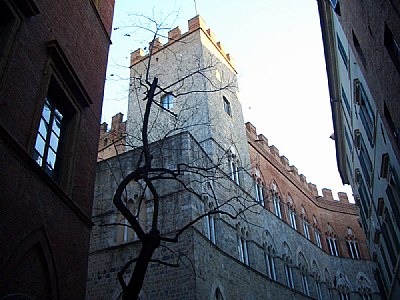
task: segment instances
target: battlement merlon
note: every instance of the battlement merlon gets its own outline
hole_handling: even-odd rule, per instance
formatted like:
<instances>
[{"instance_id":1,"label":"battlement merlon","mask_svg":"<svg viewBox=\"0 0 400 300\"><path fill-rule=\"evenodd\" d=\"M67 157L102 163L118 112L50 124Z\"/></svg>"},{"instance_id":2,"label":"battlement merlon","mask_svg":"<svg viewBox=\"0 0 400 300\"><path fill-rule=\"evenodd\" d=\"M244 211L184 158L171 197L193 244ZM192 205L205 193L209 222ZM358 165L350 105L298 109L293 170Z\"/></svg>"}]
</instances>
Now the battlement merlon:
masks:
<instances>
[{"instance_id":1,"label":"battlement merlon","mask_svg":"<svg viewBox=\"0 0 400 300\"><path fill-rule=\"evenodd\" d=\"M235 73L237 73L234 64L233 59L229 53L228 54L221 42L217 41L214 33L210 28L206 29L206 24L203 18L199 15L198 15L188 21L188 32L182 34L181 29L177 27L173 29L168 32L168 41L166 44L162 44L161 38L156 38L154 41L149 43L150 44L149 48L153 54L174 43L178 41L192 33L200 29L204 34L214 46L215 50L217 50L222 56ZM147 57L148 57L148 53L145 53L143 49L140 48L131 53L131 66L133 66Z\"/></svg>"},{"instance_id":2,"label":"battlement merlon","mask_svg":"<svg viewBox=\"0 0 400 300\"><path fill-rule=\"evenodd\" d=\"M273 145L268 146L268 139L261 134L257 134L256 127L250 122L246 122L245 126L247 133L248 138L250 142L260 146L272 155L276 157L276 161L282 165L282 169L293 175L301 183L310 190L312 195L316 198L321 200L338 202L343 203L350 203L346 192L338 192L338 200L334 200L331 190L326 188L322 189L323 196L319 196L317 186L311 182L307 183L306 176L298 173L297 167L289 164L289 160L284 155L280 155L277 147Z\"/></svg>"}]
</instances>

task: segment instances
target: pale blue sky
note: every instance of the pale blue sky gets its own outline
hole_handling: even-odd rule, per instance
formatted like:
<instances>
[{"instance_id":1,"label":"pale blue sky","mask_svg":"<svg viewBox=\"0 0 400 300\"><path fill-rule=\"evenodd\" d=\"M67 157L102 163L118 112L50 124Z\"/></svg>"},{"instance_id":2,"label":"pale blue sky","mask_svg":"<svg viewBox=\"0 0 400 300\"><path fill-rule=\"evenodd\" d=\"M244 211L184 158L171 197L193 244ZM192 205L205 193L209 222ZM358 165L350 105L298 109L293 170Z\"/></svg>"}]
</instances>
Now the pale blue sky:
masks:
<instances>
[{"instance_id":1,"label":"pale blue sky","mask_svg":"<svg viewBox=\"0 0 400 300\"><path fill-rule=\"evenodd\" d=\"M269 145L275 145L301 173L307 177L307 181L317 184L320 191L324 187L333 189L334 198L338 199L336 192L345 191L351 197L351 188L342 184L337 170L334 141L328 138L333 132L328 89L317 5L316 0L252 0L246 1L228 0L196 0L197 13L201 15L234 60L238 73L240 94L245 120L256 126L257 132L265 135L269 140ZM187 21L196 15L195 1L191 0L164 1L160 0L135 1L129 0L116 0L115 14L113 28L120 28L112 32L110 53L102 120L110 124L112 116L121 111L126 115L129 82L117 78L128 78L129 54L140 47L146 47L151 37L129 26L138 20L131 13L157 17L170 15L171 27L180 26L183 32L187 31Z\"/></svg>"}]
</instances>

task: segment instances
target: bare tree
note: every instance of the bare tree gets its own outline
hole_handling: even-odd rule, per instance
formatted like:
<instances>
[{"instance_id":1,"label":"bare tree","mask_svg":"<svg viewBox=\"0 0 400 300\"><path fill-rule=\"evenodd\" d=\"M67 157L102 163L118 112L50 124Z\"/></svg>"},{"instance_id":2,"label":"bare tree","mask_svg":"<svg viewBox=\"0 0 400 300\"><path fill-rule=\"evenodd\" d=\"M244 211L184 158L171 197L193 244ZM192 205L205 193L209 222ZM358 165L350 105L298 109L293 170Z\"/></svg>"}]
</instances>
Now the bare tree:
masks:
<instances>
[{"instance_id":1,"label":"bare tree","mask_svg":"<svg viewBox=\"0 0 400 300\"><path fill-rule=\"evenodd\" d=\"M191 135L196 131L206 131L216 116L203 116L195 106L201 105L192 100L207 94L217 93L224 91L235 96L237 90L236 77L215 80L215 73L221 63L214 55L202 56L193 54L192 63L188 64L172 46L159 51L159 37L164 29L163 22L158 23L152 19L146 18L154 27L152 41L142 68L131 68L131 101L136 101L138 122L127 130L127 147L132 150L131 170L118 185L113 200L114 205L126 221L106 225L126 226L132 229L142 244L138 256L126 262L118 274L118 279L122 288L122 299L137 299L142 288L146 272L151 262L176 267L183 261L178 253L174 262L152 258L155 250L162 246L167 248L169 244L177 244L184 233L202 219L216 214L232 219L241 218L246 221L246 212L252 212L256 203L250 195L251 187L245 184L248 165L239 166L231 160L239 153L233 153L230 146L209 151L203 149L204 145L196 144L196 139ZM212 204L201 213L197 213L175 224L174 230L166 232L160 219L163 213L160 207L164 201L171 201L165 195L172 191L183 193L184 197L201 201L205 199ZM157 71L161 74L172 73L160 78L153 70L167 52L175 61L174 69ZM148 227L139 220L139 216L143 213L142 202L145 198L151 201L151 218L147 221ZM189 146L178 145L172 146L172 138L185 133L193 143ZM180 101L179 110L172 109L159 100L161 96L170 96L175 101ZM133 199L128 196L129 185L133 183L140 185L139 194ZM178 151L188 153L176 159L165 160L164 157ZM190 41L179 38L175 41L170 38L170 43L189 43ZM124 274L130 268L134 269L127 283ZM222 191L224 197L217 196L216 190ZM136 209L132 210L129 203L133 201ZM173 218L172 213L163 218Z\"/></svg>"}]
</instances>

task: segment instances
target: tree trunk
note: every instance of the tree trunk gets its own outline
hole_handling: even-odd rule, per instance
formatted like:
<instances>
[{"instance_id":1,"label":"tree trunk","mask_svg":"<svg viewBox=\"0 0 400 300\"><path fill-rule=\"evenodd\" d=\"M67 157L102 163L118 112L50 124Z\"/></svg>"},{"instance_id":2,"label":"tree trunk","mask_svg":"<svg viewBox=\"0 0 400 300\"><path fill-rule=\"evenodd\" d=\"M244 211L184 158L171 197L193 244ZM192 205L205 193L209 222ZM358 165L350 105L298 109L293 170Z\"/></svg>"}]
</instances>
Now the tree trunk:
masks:
<instances>
[{"instance_id":1,"label":"tree trunk","mask_svg":"<svg viewBox=\"0 0 400 300\"><path fill-rule=\"evenodd\" d=\"M138 259L135 265L134 270L129 283L123 291L123 295L122 300L137 300L143 285L145 275L150 261L154 252L159 246L160 242L158 234L145 234L145 238L142 242L142 248L139 255Z\"/></svg>"}]
</instances>

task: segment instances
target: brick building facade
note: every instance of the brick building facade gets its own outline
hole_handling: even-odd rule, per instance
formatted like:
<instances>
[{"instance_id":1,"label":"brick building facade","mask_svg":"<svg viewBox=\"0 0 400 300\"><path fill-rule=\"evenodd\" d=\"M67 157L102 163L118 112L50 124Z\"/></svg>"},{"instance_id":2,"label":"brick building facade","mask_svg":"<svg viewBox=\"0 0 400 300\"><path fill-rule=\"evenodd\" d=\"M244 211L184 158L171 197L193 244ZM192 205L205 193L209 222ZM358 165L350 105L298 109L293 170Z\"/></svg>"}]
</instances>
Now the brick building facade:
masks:
<instances>
[{"instance_id":1,"label":"brick building facade","mask_svg":"<svg viewBox=\"0 0 400 300\"><path fill-rule=\"evenodd\" d=\"M0 170L1 199L0 204L0 299L84 299L85 293L89 240L97 147L106 66L109 46L114 4L113 0L88 1L0 0Z\"/></svg>"},{"instance_id":2,"label":"brick building facade","mask_svg":"<svg viewBox=\"0 0 400 300\"><path fill-rule=\"evenodd\" d=\"M169 90L162 89L155 100L160 104L152 109L150 116L152 126L149 135L154 166L173 169L180 165L189 165L202 170L194 173L189 170L179 174L179 181L169 178L155 182L160 199L159 228L165 236L171 236L191 220L218 207L225 212L205 216L187 230L179 239L179 243L156 249L155 258L171 263L179 262L179 267L175 268L156 263L150 264L140 299L306 299L311 298L326 299L330 297L380 299L373 273L376 265L370 261L364 235L360 227L357 207L349 202L346 193L340 193L335 201L330 190L324 188L322 196L318 195L317 187L311 183L273 146L268 146L268 140L249 123L244 126L241 105L239 101L235 69L230 57L200 16L189 20L189 32L182 34L178 27L170 31L168 43L164 45L157 39L154 43L152 64L149 73L158 78L161 86L167 86L183 77L206 70L197 80L190 80ZM145 102L136 100L143 95L142 86L135 81L147 70L149 57L140 49L132 53L131 84L127 123L127 145L125 153L98 162L93 215L94 226L91 239L87 293L87 299L118 299L122 290L116 276L126 262L136 257L140 248L140 242L111 201L120 181L138 165L142 151L140 145L141 117L136 113ZM153 205L151 194L142 182L132 182L126 190L125 199L130 210L136 215L144 230L149 230L152 219ZM211 169L216 172L210 177L206 171ZM133 270L129 269L124 279L128 279ZM209 91L214 86L222 87L213 92ZM227 213L238 216L231 219ZM109 226L116 223L121 226Z\"/></svg>"}]
</instances>

